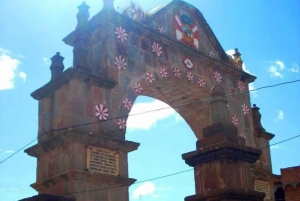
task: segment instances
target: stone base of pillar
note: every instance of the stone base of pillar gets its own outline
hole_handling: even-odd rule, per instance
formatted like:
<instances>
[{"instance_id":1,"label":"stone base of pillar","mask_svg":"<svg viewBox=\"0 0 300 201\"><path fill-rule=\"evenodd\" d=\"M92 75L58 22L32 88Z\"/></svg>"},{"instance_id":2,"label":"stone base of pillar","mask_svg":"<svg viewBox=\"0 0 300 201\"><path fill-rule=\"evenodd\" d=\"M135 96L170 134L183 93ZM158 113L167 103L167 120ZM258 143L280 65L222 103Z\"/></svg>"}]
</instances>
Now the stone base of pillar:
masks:
<instances>
[{"instance_id":1,"label":"stone base of pillar","mask_svg":"<svg viewBox=\"0 0 300 201\"><path fill-rule=\"evenodd\" d=\"M55 195L47 194L39 194L41 195L37 195L29 198L25 198L21 200L18 201L76 201L76 198L70 197L59 196Z\"/></svg>"},{"instance_id":2,"label":"stone base of pillar","mask_svg":"<svg viewBox=\"0 0 300 201\"><path fill-rule=\"evenodd\" d=\"M221 189L223 190L219 190L207 193L206 195L197 195L189 196L185 198L185 201L262 201L265 196L265 194L260 192L253 191L247 192L243 189Z\"/></svg>"}]
</instances>

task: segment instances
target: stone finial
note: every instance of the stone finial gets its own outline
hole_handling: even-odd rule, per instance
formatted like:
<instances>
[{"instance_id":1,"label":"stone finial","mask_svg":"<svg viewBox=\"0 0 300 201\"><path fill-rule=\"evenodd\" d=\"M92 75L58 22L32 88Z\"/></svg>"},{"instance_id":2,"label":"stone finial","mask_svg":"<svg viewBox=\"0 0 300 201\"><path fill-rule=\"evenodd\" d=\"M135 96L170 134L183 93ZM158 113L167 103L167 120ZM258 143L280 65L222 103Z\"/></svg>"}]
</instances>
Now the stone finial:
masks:
<instances>
[{"instance_id":1,"label":"stone finial","mask_svg":"<svg viewBox=\"0 0 300 201\"><path fill-rule=\"evenodd\" d=\"M253 104L252 112L253 120L253 125L255 129L257 129L265 131L265 130L262 125L261 122L261 115L259 111L260 108L255 105L257 104Z\"/></svg>"},{"instance_id":2,"label":"stone finial","mask_svg":"<svg viewBox=\"0 0 300 201\"><path fill-rule=\"evenodd\" d=\"M211 92L211 96L212 100L210 101L211 119L212 124L221 122L222 123L228 123L227 104L228 103L226 99L224 89L218 84L217 84L212 88Z\"/></svg>"},{"instance_id":3,"label":"stone finial","mask_svg":"<svg viewBox=\"0 0 300 201\"><path fill-rule=\"evenodd\" d=\"M76 16L77 18L77 24L76 28L79 28L86 25L88 21L90 15L89 10L90 7L83 1L82 4L77 7L78 8L78 12Z\"/></svg>"},{"instance_id":4,"label":"stone finial","mask_svg":"<svg viewBox=\"0 0 300 201\"><path fill-rule=\"evenodd\" d=\"M115 10L114 7L114 0L102 0L103 2L103 9L110 10Z\"/></svg>"},{"instance_id":5,"label":"stone finial","mask_svg":"<svg viewBox=\"0 0 300 201\"><path fill-rule=\"evenodd\" d=\"M57 51L56 55L54 55L51 59L52 63L50 67L51 73L51 80L55 79L56 78L61 74L62 74L62 73L64 69L64 65L63 63L64 57L60 56L60 53L58 52Z\"/></svg>"}]
</instances>

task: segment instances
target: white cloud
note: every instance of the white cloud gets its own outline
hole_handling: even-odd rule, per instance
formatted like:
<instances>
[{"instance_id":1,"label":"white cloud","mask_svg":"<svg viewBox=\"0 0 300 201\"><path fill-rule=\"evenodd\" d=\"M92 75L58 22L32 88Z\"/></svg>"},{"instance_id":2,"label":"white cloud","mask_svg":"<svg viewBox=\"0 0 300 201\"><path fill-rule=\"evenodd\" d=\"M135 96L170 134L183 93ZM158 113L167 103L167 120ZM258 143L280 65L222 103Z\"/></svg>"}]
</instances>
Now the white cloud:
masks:
<instances>
[{"instance_id":1,"label":"white cloud","mask_svg":"<svg viewBox=\"0 0 300 201\"><path fill-rule=\"evenodd\" d=\"M279 66L280 70L283 70L285 67L283 61L281 61L278 60L274 62Z\"/></svg>"},{"instance_id":2,"label":"white cloud","mask_svg":"<svg viewBox=\"0 0 300 201\"><path fill-rule=\"evenodd\" d=\"M14 153L14 151L12 150L5 150L4 153L9 154Z\"/></svg>"},{"instance_id":3,"label":"white cloud","mask_svg":"<svg viewBox=\"0 0 300 201\"><path fill-rule=\"evenodd\" d=\"M300 71L299 72L299 67L295 62L292 66L292 68L290 68L290 71L294 73L299 73Z\"/></svg>"},{"instance_id":4,"label":"white cloud","mask_svg":"<svg viewBox=\"0 0 300 201\"><path fill-rule=\"evenodd\" d=\"M283 148L285 146L276 145L270 146L271 149L276 149Z\"/></svg>"},{"instance_id":5,"label":"white cloud","mask_svg":"<svg viewBox=\"0 0 300 201\"><path fill-rule=\"evenodd\" d=\"M27 77L27 74L24 72L19 72L19 77L23 79L23 82L25 82Z\"/></svg>"},{"instance_id":6,"label":"white cloud","mask_svg":"<svg viewBox=\"0 0 300 201\"><path fill-rule=\"evenodd\" d=\"M226 54L232 57L234 56L232 55L236 52L235 51L234 49L230 49L226 51Z\"/></svg>"},{"instance_id":7,"label":"white cloud","mask_svg":"<svg viewBox=\"0 0 300 201\"><path fill-rule=\"evenodd\" d=\"M140 103L134 104L129 115L130 115L127 122L127 128L136 129L149 129L156 124L156 122L163 119L174 115L174 117L176 113L174 109L170 108L170 106L163 102L158 100L154 100L154 101L146 103ZM148 111L153 111L151 112L146 112ZM144 113L145 114L140 114L140 113Z\"/></svg>"},{"instance_id":8,"label":"white cloud","mask_svg":"<svg viewBox=\"0 0 300 201\"><path fill-rule=\"evenodd\" d=\"M245 62L243 62L242 67L243 71L251 75L255 75L254 76L256 75L252 73L246 68Z\"/></svg>"},{"instance_id":9,"label":"white cloud","mask_svg":"<svg viewBox=\"0 0 300 201\"><path fill-rule=\"evenodd\" d=\"M271 73L270 76L273 77L278 77L282 78L284 76L279 72L279 68L278 70L277 67L272 65L272 66L269 67L269 72Z\"/></svg>"},{"instance_id":10,"label":"white cloud","mask_svg":"<svg viewBox=\"0 0 300 201\"><path fill-rule=\"evenodd\" d=\"M284 113L281 109L280 111L279 109L277 117L275 118L277 119L273 119L276 121L285 119L284 118Z\"/></svg>"},{"instance_id":11,"label":"white cloud","mask_svg":"<svg viewBox=\"0 0 300 201\"><path fill-rule=\"evenodd\" d=\"M50 60L46 57L45 58L44 56L43 61L45 65L49 65L50 64Z\"/></svg>"},{"instance_id":12,"label":"white cloud","mask_svg":"<svg viewBox=\"0 0 300 201\"><path fill-rule=\"evenodd\" d=\"M0 90L10 89L14 88L14 79L16 75L17 70L21 62L19 60L15 59L8 55L9 51L4 49L0 48Z\"/></svg>"},{"instance_id":13,"label":"white cloud","mask_svg":"<svg viewBox=\"0 0 300 201\"><path fill-rule=\"evenodd\" d=\"M249 91L251 91L251 95L252 94L254 98L258 97L258 94L256 89L254 85L254 83L250 83L249 86Z\"/></svg>"},{"instance_id":14,"label":"white cloud","mask_svg":"<svg viewBox=\"0 0 300 201\"><path fill-rule=\"evenodd\" d=\"M274 78L283 78L283 76L282 72L285 68L285 66L283 62L283 61L278 60L274 62L273 63L269 68L270 76Z\"/></svg>"},{"instance_id":15,"label":"white cloud","mask_svg":"<svg viewBox=\"0 0 300 201\"><path fill-rule=\"evenodd\" d=\"M153 197L157 197L160 195L154 194L156 186L155 188L155 185L151 182L146 182L142 184L136 188L133 192L133 198L136 199L140 197L141 196L153 195Z\"/></svg>"}]
</instances>

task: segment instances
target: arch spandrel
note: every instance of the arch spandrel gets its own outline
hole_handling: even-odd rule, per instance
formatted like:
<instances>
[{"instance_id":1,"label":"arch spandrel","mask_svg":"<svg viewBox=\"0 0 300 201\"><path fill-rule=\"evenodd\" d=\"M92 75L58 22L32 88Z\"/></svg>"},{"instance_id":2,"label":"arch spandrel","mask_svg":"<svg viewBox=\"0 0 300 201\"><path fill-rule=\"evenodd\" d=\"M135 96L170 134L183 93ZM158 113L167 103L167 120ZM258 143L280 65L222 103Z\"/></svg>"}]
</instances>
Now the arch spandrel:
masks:
<instances>
[{"instance_id":1,"label":"arch spandrel","mask_svg":"<svg viewBox=\"0 0 300 201\"><path fill-rule=\"evenodd\" d=\"M225 62L229 62L226 54L207 23L202 14L199 10L192 5L186 2L182 1L173 1L168 4L164 5L159 8L149 12L148 18L146 18L144 23L146 24L154 30L155 30L191 48L215 59L224 61ZM188 34L189 31L192 34Z\"/></svg>"},{"instance_id":2,"label":"arch spandrel","mask_svg":"<svg viewBox=\"0 0 300 201\"><path fill-rule=\"evenodd\" d=\"M248 74L232 65L224 51L200 12L194 7L183 1L172 1L138 22L113 10L102 11L89 21L90 33L88 39L88 67L94 74L106 77L117 82L116 86L110 90L106 90L102 101L110 112L110 117L126 116L130 111L124 110L123 101L127 98L133 103L137 95L142 94L156 98L170 104L163 97L159 97L157 88L161 88L167 93L171 91L184 91L173 95L169 99L180 99L180 95L190 93L184 88L198 88L195 93L199 93L197 90L205 90L206 94L198 98L207 98L211 88L216 84L222 84L226 95L248 90L248 83L254 81L255 77ZM250 115L250 101L248 92L228 97L228 119L239 128L239 133L243 136L250 136L253 130ZM210 125L210 116L207 108L205 119L189 118L191 114L197 116L197 114L186 112L190 106L185 106L180 113L192 128L199 140L202 136L202 126L192 126L191 124L197 125L200 121ZM187 23L190 19L192 22L188 28L195 32L195 26L199 35L198 45L188 43L189 37L184 40L178 40L178 24ZM160 23L166 26L165 33L160 32L157 27ZM146 91L138 93L134 89L137 84ZM63 40L73 46L70 41L71 34ZM111 126L103 126L103 128L116 126L116 123L104 123ZM152 82L148 81L149 76L154 78ZM167 73L167 77L163 77L163 73ZM250 138L246 140L251 142Z\"/></svg>"}]
</instances>

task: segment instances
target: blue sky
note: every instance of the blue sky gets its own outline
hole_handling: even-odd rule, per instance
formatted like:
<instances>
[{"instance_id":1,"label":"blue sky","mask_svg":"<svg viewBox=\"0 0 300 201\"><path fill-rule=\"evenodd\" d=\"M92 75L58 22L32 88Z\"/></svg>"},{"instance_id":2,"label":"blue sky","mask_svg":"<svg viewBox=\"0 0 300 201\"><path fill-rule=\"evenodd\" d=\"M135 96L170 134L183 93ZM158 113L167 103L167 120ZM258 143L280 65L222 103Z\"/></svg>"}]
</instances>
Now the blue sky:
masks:
<instances>
[{"instance_id":1,"label":"blue sky","mask_svg":"<svg viewBox=\"0 0 300 201\"><path fill-rule=\"evenodd\" d=\"M29 0L2 0L0 4L1 9L0 16L0 118L1 125L0 134L0 162L37 137L37 102L30 97L30 93L42 86L50 80L49 60L58 50L65 58L64 64L66 68L72 66L72 48L63 43L62 39L75 28L77 8L81 0L53 0L49 1ZM258 77L251 88L255 89L264 86L300 79L300 9L298 0L280 1L267 0L261 1L201 0L188 1L200 10L221 44L226 51L238 47L242 55L247 70ZM133 124L134 119L129 120L126 139L142 143L138 151L130 153L129 162L130 177L135 178L140 181L190 169L181 158L181 154L194 150L196 139L190 128L180 116L170 109L139 118L139 124ZM300 134L299 127L300 95L299 91L300 82L296 83L262 90L251 93L251 104L256 103L261 109L263 126L267 131L276 135L271 144ZM35 181L36 160L21 151L0 165L0 200L12 201L31 196L37 193L28 186ZM178 175L152 181L139 183L130 187L130 200L183 200L185 196L194 194L193 170ZM299 165L298 156L300 137L271 147L272 156L273 172L278 175L281 168ZM139 112L146 109L163 107L163 103L148 97L138 97L132 112ZM91 17L102 9L102 0L89 0ZM146 11L166 1L155 0L146 2L138 1ZM120 10L128 5L128 1L115 0L115 7Z\"/></svg>"}]
</instances>

